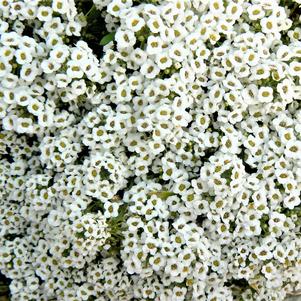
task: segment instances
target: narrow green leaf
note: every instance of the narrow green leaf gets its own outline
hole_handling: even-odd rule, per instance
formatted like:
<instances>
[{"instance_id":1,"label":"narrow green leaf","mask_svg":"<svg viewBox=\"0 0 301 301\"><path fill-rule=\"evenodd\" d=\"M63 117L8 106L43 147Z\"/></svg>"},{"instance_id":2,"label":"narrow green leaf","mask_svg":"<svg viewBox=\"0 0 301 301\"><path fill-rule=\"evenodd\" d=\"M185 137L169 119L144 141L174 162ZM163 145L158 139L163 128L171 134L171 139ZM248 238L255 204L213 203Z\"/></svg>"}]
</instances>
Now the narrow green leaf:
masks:
<instances>
[{"instance_id":1,"label":"narrow green leaf","mask_svg":"<svg viewBox=\"0 0 301 301\"><path fill-rule=\"evenodd\" d=\"M113 41L115 36L115 32L111 32L113 33L110 33L106 35L101 39L100 44L101 46L105 46L106 45L112 41Z\"/></svg>"},{"instance_id":2,"label":"narrow green leaf","mask_svg":"<svg viewBox=\"0 0 301 301\"><path fill-rule=\"evenodd\" d=\"M173 192L167 191L152 191L147 194L149 195L155 195L162 199L162 200L166 200L169 197L175 195Z\"/></svg>"}]
</instances>

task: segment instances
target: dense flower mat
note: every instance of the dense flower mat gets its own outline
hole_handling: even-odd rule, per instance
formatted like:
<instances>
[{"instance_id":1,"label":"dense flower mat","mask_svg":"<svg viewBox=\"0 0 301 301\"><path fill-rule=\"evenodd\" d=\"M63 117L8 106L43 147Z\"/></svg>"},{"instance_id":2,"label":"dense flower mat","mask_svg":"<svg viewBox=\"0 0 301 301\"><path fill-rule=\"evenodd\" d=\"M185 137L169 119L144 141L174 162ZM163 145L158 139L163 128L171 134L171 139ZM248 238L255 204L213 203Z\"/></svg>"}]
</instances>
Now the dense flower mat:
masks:
<instances>
[{"instance_id":1,"label":"dense flower mat","mask_svg":"<svg viewBox=\"0 0 301 301\"><path fill-rule=\"evenodd\" d=\"M0 269L9 284L11 300L108 301L232 301L282 301L288 291L301 289L301 105L301 48L300 1L266 0L158 0L146 1L124 0L41 0L0 0Z\"/></svg>"}]
</instances>

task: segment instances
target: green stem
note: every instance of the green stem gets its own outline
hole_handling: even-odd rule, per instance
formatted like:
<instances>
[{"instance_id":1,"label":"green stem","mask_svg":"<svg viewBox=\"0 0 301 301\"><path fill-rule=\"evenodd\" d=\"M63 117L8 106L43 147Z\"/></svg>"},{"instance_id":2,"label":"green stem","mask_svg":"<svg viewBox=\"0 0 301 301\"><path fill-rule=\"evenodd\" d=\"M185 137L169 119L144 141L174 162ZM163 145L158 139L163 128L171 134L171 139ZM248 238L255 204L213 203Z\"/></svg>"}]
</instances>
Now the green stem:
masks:
<instances>
[{"instance_id":1,"label":"green stem","mask_svg":"<svg viewBox=\"0 0 301 301\"><path fill-rule=\"evenodd\" d=\"M86 19L87 18L90 16L92 12L96 11L96 6L93 4L90 9L85 15Z\"/></svg>"}]
</instances>

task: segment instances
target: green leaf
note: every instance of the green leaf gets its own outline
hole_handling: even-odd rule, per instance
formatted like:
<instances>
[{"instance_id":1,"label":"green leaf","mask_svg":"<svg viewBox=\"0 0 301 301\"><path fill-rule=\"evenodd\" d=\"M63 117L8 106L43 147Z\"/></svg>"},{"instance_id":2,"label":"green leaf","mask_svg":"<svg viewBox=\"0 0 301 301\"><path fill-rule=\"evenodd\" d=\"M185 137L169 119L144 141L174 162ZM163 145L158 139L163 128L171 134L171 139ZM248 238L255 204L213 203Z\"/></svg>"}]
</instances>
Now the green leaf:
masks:
<instances>
[{"instance_id":1,"label":"green leaf","mask_svg":"<svg viewBox=\"0 0 301 301\"><path fill-rule=\"evenodd\" d=\"M109 33L102 38L99 44L102 46L104 46L108 44L109 43L114 40L115 34L115 32L111 32L113 33Z\"/></svg>"},{"instance_id":2,"label":"green leaf","mask_svg":"<svg viewBox=\"0 0 301 301\"><path fill-rule=\"evenodd\" d=\"M155 195L162 199L162 200L166 200L169 197L175 195L175 193L168 191L152 191L147 194L149 195Z\"/></svg>"},{"instance_id":3,"label":"green leaf","mask_svg":"<svg viewBox=\"0 0 301 301\"><path fill-rule=\"evenodd\" d=\"M93 16L93 13L94 15L96 11L97 13L97 9L95 5L92 5L88 12L85 14L86 19L87 18L91 16Z\"/></svg>"}]
</instances>

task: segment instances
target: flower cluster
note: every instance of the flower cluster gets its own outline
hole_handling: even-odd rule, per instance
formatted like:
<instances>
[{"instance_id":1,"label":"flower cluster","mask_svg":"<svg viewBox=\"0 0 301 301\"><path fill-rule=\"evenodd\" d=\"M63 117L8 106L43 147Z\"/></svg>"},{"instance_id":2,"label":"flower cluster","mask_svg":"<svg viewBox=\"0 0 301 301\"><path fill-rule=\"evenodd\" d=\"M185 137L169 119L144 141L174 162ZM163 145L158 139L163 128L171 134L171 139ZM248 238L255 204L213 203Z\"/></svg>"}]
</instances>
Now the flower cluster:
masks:
<instances>
[{"instance_id":1,"label":"flower cluster","mask_svg":"<svg viewBox=\"0 0 301 301\"><path fill-rule=\"evenodd\" d=\"M10 280L11 300L120 301L142 300L168 301L283 300L289 291L301 289L301 106L301 34L300 1L264 0L151 0L92 0L85 16L78 8L83 6L72 0L32 1L11 1L0 1L0 271ZM81 29L89 26L88 18L97 9L109 33L101 55L81 37Z\"/></svg>"}]
</instances>

